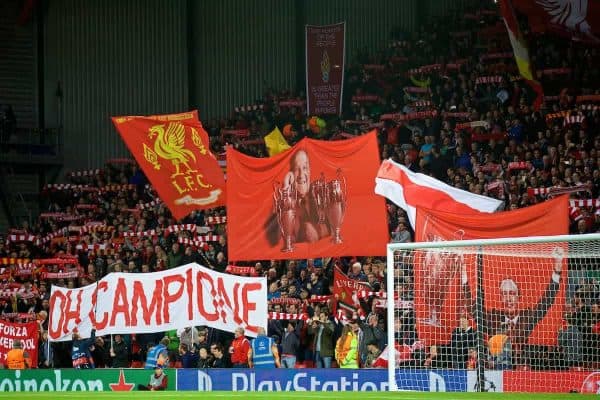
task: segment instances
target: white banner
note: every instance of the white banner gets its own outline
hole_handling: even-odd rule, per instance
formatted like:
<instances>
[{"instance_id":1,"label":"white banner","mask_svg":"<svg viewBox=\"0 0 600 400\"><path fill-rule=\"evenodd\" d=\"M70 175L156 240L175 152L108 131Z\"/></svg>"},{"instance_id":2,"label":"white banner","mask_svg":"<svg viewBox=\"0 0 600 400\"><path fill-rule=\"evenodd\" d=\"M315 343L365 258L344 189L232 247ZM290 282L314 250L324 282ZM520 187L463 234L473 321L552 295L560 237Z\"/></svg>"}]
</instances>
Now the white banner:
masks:
<instances>
[{"instance_id":1,"label":"white banner","mask_svg":"<svg viewBox=\"0 0 600 400\"><path fill-rule=\"evenodd\" d=\"M89 337L94 326L97 335L121 333L150 333L201 325L205 325L231 332L241 325L246 331L246 335L256 337L258 327L267 328L267 278L243 277L220 273L194 263L173 269L152 273L111 273L96 283L75 290L52 285L50 301L49 336L51 341L69 341L74 330L78 331L82 337Z\"/></svg>"}]
</instances>

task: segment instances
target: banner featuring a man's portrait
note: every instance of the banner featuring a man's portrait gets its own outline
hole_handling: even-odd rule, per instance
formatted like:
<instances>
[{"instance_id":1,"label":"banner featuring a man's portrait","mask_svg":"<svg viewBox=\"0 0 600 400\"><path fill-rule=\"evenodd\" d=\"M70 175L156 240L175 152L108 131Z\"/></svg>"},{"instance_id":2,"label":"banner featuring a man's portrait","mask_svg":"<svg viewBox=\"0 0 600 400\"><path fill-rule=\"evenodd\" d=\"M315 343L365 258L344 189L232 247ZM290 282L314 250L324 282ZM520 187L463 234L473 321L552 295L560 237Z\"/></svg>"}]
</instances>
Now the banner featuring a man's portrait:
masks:
<instances>
[{"instance_id":1,"label":"banner featuring a man's portrait","mask_svg":"<svg viewBox=\"0 0 600 400\"><path fill-rule=\"evenodd\" d=\"M374 193L375 179L380 162L375 131L365 135L342 141L322 141L306 138L302 140L291 149L270 158L256 158L245 155L231 148L227 150L228 177L227 186L230 191L227 199L229 254L229 260L276 259L289 259L359 255L384 255L389 237L388 233L384 199Z\"/></svg>"},{"instance_id":2,"label":"banner featuring a man's portrait","mask_svg":"<svg viewBox=\"0 0 600 400\"><path fill-rule=\"evenodd\" d=\"M414 251L415 291L415 310L419 337L430 343L446 343L450 341L452 330L457 327L461 316L466 316L483 329L484 337L493 346L496 339L501 348L504 343L510 343L516 353L524 344L555 344L557 331L561 326L567 271L567 247L563 242L514 246L492 246L483 248L482 258L478 259L478 249L444 248ZM568 197L561 197L519 210L488 214L461 215L435 210L417 208L416 229L415 238L419 241L442 241L556 235L568 234ZM483 288L483 325L476 321L476 307L478 261L481 265Z\"/></svg>"}]
</instances>

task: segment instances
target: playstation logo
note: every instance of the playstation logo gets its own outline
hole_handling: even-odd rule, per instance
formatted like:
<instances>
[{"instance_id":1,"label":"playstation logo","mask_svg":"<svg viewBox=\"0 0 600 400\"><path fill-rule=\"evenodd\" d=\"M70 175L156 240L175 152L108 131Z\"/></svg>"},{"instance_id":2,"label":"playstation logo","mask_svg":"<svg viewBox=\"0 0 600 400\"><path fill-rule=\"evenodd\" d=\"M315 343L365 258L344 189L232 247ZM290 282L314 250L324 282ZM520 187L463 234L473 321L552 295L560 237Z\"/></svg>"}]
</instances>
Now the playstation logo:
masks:
<instances>
[{"instance_id":1,"label":"playstation logo","mask_svg":"<svg viewBox=\"0 0 600 400\"><path fill-rule=\"evenodd\" d=\"M205 372L201 370L198 370L198 391L212 391L212 380L210 376Z\"/></svg>"}]
</instances>

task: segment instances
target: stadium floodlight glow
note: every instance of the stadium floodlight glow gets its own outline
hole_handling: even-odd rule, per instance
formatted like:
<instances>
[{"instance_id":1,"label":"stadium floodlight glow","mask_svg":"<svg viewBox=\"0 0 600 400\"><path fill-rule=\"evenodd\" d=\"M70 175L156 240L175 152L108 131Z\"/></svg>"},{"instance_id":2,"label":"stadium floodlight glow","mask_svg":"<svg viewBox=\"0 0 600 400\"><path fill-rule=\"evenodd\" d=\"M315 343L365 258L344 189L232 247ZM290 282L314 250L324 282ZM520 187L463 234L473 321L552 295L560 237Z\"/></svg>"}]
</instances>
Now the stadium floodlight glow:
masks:
<instances>
[{"instance_id":1,"label":"stadium floodlight glow","mask_svg":"<svg viewBox=\"0 0 600 400\"><path fill-rule=\"evenodd\" d=\"M568 343L560 343L561 353L551 358L543 349L555 347L563 330L566 306L582 301L576 289L592 281L580 271L597 271L600 264L600 234L589 234L406 243L388 243L387 248L387 322L388 346L388 378L390 390L490 391L501 390L503 370L527 371L536 369L557 370L577 366L595 365L593 358L584 351L581 359L573 359ZM539 382L529 382L522 391L539 391ZM591 298L592 303L600 300Z\"/></svg>"}]
</instances>

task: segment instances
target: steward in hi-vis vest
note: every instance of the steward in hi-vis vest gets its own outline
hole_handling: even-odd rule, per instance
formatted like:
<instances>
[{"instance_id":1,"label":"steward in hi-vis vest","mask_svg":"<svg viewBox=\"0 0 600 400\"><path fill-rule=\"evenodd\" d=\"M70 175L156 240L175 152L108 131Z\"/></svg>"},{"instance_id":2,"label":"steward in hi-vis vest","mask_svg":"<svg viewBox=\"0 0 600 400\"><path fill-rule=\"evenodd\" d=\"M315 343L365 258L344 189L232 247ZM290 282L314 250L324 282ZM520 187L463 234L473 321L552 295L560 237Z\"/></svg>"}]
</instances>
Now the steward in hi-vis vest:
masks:
<instances>
[{"instance_id":1,"label":"steward in hi-vis vest","mask_svg":"<svg viewBox=\"0 0 600 400\"><path fill-rule=\"evenodd\" d=\"M277 346L274 340L266 335L264 328L258 328L258 336L252 340L250 349L248 353L248 363L250 367L260 369L280 367L279 355Z\"/></svg>"}]
</instances>

